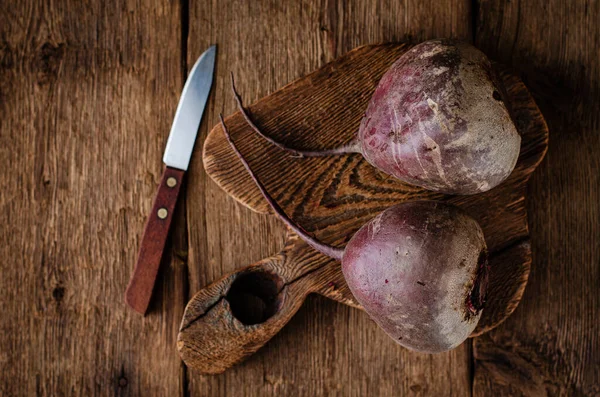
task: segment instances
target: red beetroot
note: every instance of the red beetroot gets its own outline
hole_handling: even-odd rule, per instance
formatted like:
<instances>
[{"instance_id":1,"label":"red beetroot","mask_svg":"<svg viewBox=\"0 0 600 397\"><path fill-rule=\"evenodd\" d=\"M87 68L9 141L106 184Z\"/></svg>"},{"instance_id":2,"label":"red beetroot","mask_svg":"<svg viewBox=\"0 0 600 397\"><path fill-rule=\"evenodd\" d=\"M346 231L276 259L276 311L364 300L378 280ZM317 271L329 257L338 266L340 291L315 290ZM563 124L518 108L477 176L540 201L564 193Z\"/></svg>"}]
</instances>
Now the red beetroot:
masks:
<instances>
[{"instance_id":1,"label":"red beetroot","mask_svg":"<svg viewBox=\"0 0 600 397\"><path fill-rule=\"evenodd\" d=\"M445 203L433 201L417 201L403 203L389 208L360 228L346 246L342 260L342 271L352 293L379 326L391 337L402 345L416 351L434 353L452 349L459 345L472 333L480 318L487 282L487 263L486 246L482 231L477 222L456 207Z\"/></svg>"},{"instance_id":2,"label":"red beetroot","mask_svg":"<svg viewBox=\"0 0 600 397\"><path fill-rule=\"evenodd\" d=\"M399 344L416 351L431 353L446 351L459 345L468 337L478 323L485 298L487 282L487 251L482 231L477 222L455 206L442 202L428 201L406 202L389 208L368 222L356 232L344 249L329 246L313 238L292 221L266 191L232 141L221 117L222 127L229 142L262 193L277 215L313 248L342 262L342 269L346 280L353 294L376 323Z\"/></svg>"},{"instance_id":3,"label":"red beetroot","mask_svg":"<svg viewBox=\"0 0 600 397\"><path fill-rule=\"evenodd\" d=\"M399 58L383 76L372 97L354 140L341 148L311 151L291 149L265 135L256 127L243 107L241 99L233 87L239 108L255 131L274 144L299 156L321 156L356 152L361 153L370 164L403 181L435 191L453 194L472 194L486 191L496 186L508 177L516 164L520 149L520 137L506 107L495 74L487 57L473 46L465 43L442 39L424 42L414 47Z\"/></svg>"}]
</instances>

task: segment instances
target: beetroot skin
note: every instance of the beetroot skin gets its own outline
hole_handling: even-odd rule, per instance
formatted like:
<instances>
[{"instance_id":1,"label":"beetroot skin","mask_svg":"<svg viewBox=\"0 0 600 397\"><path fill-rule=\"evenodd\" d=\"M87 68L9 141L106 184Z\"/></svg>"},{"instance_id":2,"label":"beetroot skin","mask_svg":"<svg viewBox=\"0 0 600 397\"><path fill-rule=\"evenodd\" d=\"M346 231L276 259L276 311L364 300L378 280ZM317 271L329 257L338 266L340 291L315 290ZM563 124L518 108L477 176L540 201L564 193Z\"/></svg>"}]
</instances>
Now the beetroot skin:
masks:
<instances>
[{"instance_id":1,"label":"beetroot skin","mask_svg":"<svg viewBox=\"0 0 600 397\"><path fill-rule=\"evenodd\" d=\"M358 140L361 144L361 152L368 162L381 170L402 180L431 190L455 194L472 194L486 191L496 186L508 177L515 166L519 153L521 140L502 98L501 90L497 87L490 62L484 54L469 44L447 40L433 40L417 45L402 56L383 76L371 100L358 132Z\"/></svg>"},{"instance_id":2,"label":"beetroot skin","mask_svg":"<svg viewBox=\"0 0 600 397\"><path fill-rule=\"evenodd\" d=\"M472 194L484 192L498 185L510 175L518 159L521 139L503 100L504 96L490 62L485 55L470 44L444 39L424 42L414 47L399 58L382 77L372 97L354 140L342 147L326 150L305 150L291 149L263 134L247 113L237 92L233 89L240 110L252 128L270 142L299 156L322 156L349 153L361 153L371 165L403 181L435 191L451 194Z\"/></svg>"},{"instance_id":3,"label":"beetroot skin","mask_svg":"<svg viewBox=\"0 0 600 397\"><path fill-rule=\"evenodd\" d=\"M482 231L477 222L455 206L433 201L419 201L404 203L391 207L364 225L352 238L346 246L342 260L343 273L352 293L373 319L389 336L402 345L415 351L435 353L452 349L459 345L472 333L480 318L487 280L487 263L486 246Z\"/></svg>"},{"instance_id":4,"label":"beetroot skin","mask_svg":"<svg viewBox=\"0 0 600 397\"><path fill-rule=\"evenodd\" d=\"M430 353L442 352L456 347L468 337L478 323L484 301L487 282L487 263L486 246L482 231L478 223L455 206L443 202L423 201L402 203L387 209L359 229L349 242L345 249L329 246L313 238L288 217L278 204L272 199L231 140L226 126L221 117L222 128L232 147L267 201L282 220L313 248L342 262L343 274L353 294L373 320L398 343L413 350Z\"/></svg>"}]
</instances>

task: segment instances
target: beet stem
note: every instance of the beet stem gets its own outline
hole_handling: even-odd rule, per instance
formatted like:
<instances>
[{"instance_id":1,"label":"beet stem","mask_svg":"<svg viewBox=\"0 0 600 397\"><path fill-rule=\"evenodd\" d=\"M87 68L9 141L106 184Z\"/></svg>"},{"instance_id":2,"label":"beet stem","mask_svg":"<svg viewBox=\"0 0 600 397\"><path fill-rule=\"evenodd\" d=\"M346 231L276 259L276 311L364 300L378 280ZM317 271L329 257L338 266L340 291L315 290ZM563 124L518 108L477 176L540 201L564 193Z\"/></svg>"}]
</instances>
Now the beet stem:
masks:
<instances>
[{"instance_id":1,"label":"beet stem","mask_svg":"<svg viewBox=\"0 0 600 397\"><path fill-rule=\"evenodd\" d=\"M345 249L335 247L322 243L311 236L298 225L288 217L281 207L274 200L269 194L264 186L254 173L245 159L233 142L221 114L219 116L224 133L229 143L244 166L268 203L273 209L276 215L288 226L295 232L310 246L316 250L328 256L341 261Z\"/></svg>"},{"instance_id":2,"label":"beet stem","mask_svg":"<svg viewBox=\"0 0 600 397\"><path fill-rule=\"evenodd\" d=\"M295 157L323 157L332 155L336 155L354 153L362 153L359 145L356 140L351 141L350 143L336 148L331 149L314 151L293 149L283 144L264 134L255 124L244 107L241 97L235 88L233 71L231 74L231 84L233 93L238 106L238 108L246 121L256 133L269 142L282 150L289 152Z\"/></svg>"},{"instance_id":3,"label":"beet stem","mask_svg":"<svg viewBox=\"0 0 600 397\"><path fill-rule=\"evenodd\" d=\"M224 133L227 140L242 163L250 175L250 176L262 194L278 217L295 232L309 245L321 253L338 260L341 260L344 253L343 249L322 243L310 235L297 224L289 218L280 206L269 194L262 183L253 172L245 158L242 155L231 139L231 137L223 119L223 115L219 114Z\"/></svg>"}]
</instances>

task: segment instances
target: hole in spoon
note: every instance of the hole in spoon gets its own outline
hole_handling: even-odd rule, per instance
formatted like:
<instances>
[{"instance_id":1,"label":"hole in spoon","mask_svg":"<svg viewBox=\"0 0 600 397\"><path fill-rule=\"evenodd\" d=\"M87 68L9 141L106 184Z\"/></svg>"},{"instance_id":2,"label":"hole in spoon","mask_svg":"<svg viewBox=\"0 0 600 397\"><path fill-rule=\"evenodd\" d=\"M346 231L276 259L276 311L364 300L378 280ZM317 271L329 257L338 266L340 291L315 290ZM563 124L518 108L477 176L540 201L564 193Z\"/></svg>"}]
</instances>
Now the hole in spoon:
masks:
<instances>
[{"instance_id":1,"label":"hole in spoon","mask_svg":"<svg viewBox=\"0 0 600 397\"><path fill-rule=\"evenodd\" d=\"M275 314L279 309L281 302L281 298L280 289L284 282L275 274L264 271L253 271L239 275L232 284L225 298L229 303L233 316L245 325L251 325L263 323Z\"/></svg>"}]
</instances>

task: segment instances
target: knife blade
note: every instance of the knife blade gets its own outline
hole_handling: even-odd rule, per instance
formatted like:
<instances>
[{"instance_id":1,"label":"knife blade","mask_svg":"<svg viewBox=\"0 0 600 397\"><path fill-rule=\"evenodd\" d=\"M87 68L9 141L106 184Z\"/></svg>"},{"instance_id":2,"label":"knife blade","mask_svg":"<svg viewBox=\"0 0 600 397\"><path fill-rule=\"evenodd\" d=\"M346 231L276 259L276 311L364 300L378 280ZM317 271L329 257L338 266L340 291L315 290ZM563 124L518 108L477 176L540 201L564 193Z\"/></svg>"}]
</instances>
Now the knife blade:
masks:
<instances>
[{"instance_id":1,"label":"knife blade","mask_svg":"<svg viewBox=\"0 0 600 397\"><path fill-rule=\"evenodd\" d=\"M125 303L139 313L145 314L148 308L154 287L174 211L184 174L188 167L191 157L198 130L210 92L212 84L217 47L213 45L200 56L190 71L182 92L165 149L163 160L166 166L163 173L153 205L152 210L145 227L134 271L128 285L125 295Z\"/></svg>"}]
</instances>

